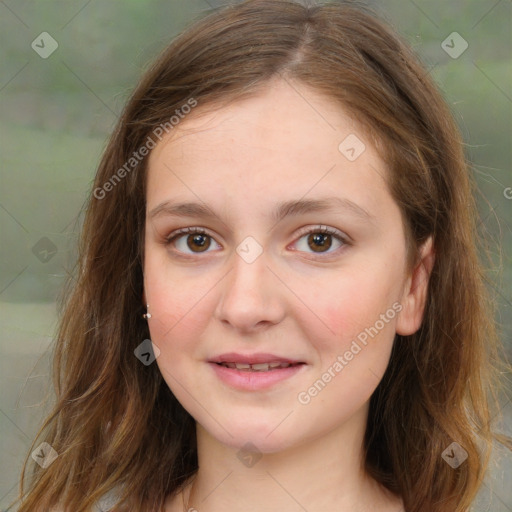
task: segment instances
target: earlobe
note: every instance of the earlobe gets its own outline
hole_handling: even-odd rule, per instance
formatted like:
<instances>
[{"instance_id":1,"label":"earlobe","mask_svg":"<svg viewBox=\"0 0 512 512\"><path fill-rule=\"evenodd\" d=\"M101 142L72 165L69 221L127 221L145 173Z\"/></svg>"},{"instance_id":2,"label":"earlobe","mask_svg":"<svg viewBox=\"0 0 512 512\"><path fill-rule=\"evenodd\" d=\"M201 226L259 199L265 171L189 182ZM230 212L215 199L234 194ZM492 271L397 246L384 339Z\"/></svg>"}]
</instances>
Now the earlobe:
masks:
<instances>
[{"instance_id":1,"label":"earlobe","mask_svg":"<svg viewBox=\"0 0 512 512\"><path fill-rule=\"evenodd\" d=\"M422 245L419 252L418 261L405 284L401 303L402 309L396 323L396 330L397 334L405 336L413 334L418 330L422 323L428 290L428 285L430 277L435 260L435 254L432 237L431 235Z\"/></svg>"}]
</instances>

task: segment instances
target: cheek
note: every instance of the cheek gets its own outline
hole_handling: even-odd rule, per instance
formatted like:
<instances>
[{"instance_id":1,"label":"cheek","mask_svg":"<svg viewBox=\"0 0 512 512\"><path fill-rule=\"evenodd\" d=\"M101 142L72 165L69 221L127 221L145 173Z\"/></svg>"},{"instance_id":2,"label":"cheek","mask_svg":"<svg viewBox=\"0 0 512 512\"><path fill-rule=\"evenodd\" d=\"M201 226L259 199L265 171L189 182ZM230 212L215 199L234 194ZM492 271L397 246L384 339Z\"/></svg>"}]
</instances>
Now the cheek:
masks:
<instances>
[{"instance_id":1,"label":"cheek","mask_svg":"<svg viewBox=\"0 0 512 512\"><path fill-rule=\"evenodd\" d=\"M189 346L191 340L197 339L197 333L202 330L209 317L205 310L209 301L206 293L211 286L201 280L197 282L193 279L180 277L179 272L172 272L153 256L149 254L146 260L144 275L144 286L149 310L152 316L148 323L152 341L163 351L179 349L180 354L184 346ZM194 286L200 283L200 286Z\"/></svg>"},{"instance_id":2,"label":"cheek","mask_svg":"<svg viewBox=\"0 0 512 512\"><path fill-rule=\"evenodd\" d=\"M350 278L342 279L332 285L329 292L324 292L323 297L318 296L314 302L321 318L329 328L331 336L337 336L342 338L355 337L361 332L374 325L381 315L388 313L388 317L394 316L392 306L399 294L395 279L383 275L371 276L368 271L354 274Z\"/></svg>"},{"instance_id":3,"label":"cheek","mask_svg":"<svg viewBox=\"0 0 512 512\"><path fill-rule=\"evenodd\" d=\"M394 339L397 313L393 305L398 294L397 287L388 275L371 276L367 273L353 274L351 278L341 280L332 287L330 293L325 295L322 302L317 299L316 305L318 313L330 330L322 328L323 335L312 339L317 339L317 348L321 356L322 368L331 368L341 355L343 380L347 379L355 384L362 378L376 379L382 377L388 362Z\"/></svg>"},{"instance_id":4,"label":"cheek","mask_svg":"<svg viewBox=\"0 0 512 512\"><path fill-rule=\"evenodd\" d=\"M347 302L341 307L330 306L324 310L326 322L336 334L329 337L317 338L316 348L320 358L319 372L310 382L312 394L318 385L323 389L315 403L315 407L322 408L325 403L339 404L339 411L332 414L344 416L356 410L370 398L381 380L388 365L395 335L395 310L387 306L387 301L370 300L364 296ZM324 389L322 382L326 384Z\"/></svg>"}]
</instances>

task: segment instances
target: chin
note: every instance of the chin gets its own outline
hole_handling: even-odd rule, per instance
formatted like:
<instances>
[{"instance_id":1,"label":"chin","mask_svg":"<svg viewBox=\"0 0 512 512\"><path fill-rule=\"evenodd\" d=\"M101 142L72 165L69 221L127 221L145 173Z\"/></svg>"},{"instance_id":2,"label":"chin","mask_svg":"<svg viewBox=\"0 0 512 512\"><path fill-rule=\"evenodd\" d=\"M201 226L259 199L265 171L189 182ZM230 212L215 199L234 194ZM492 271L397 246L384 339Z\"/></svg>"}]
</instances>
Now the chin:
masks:
<instances>
[{"instance_id":1,"label":"chin","mask_svg":"<svg viewBox=\"0 0 512 512\"><path fill-rule=\"evenodd\" d=\"M258 451L262 453L276 453L284 450L292 446L297 439L292 439L287 429L280 427L276 428L282 419L271 423L273 425L253 422L249 425L245 422L238 424L234 422L229 422L229 434L217 425L215 425L214 431L209 430L209 434L219 442L236 450L250 450L250 445L254 445L257 448L253 451Z\"/></svg>"}]
</instances>

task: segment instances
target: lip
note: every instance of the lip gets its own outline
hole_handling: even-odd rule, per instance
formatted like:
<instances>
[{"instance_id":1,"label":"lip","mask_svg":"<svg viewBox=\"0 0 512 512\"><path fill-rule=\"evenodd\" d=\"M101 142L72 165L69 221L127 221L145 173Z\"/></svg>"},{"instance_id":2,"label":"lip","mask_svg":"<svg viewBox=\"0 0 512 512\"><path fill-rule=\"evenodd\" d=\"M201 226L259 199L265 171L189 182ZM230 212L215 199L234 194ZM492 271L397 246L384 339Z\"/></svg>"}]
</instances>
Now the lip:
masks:
<instances>
[{"instance_id":1,"label":"lip","mask_svg":"<svg viewBox=\"0 0 512 512\"><path fill-rule=\"evenodd\" d=\"M284 368L279 368L267 371L248 371L229 368L210 361L208 363L219 379L229 386L239 390L250 391L256 391L268 389L281 382L294 376L303 371L307 365L304 363Z\"/></svg>"},{"instance_id":2,"label":"lip","mask_svg":"<svg viewBox=\"0 0 512 512\"><path fill-rule=\"evenodd\" d=\"M224 353L209 360L210 363L227 363L229 362L234 363L253 364L277 362L294 364L305 363L305 361L283 357L269 353L240 354L231 352L233 353Z\"/></svg>"}]
</instances>

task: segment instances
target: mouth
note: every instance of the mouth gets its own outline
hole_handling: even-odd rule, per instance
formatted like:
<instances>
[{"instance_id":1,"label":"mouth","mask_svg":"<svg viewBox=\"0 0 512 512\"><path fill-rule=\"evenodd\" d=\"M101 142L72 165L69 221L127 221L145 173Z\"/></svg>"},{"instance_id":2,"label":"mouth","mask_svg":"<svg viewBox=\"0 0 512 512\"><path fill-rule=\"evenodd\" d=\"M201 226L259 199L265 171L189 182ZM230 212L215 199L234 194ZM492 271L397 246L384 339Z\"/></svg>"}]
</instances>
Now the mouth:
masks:
<instances>
[{"instance_id":1,"label":"mouth","mask_svg":"<svg viewBox=\"0 0 512 512\"><path fill-rule=\"evenodd\" d=\"M296 366L304 365L305 363L301 362L297 363L290 363L275 361L276 362L262 363L258 363L250 364L246 363L226 362L216 362L217 365L232 369L248 372L268 372L291 367Z\"/></svg>"},{"instance_id":2,"label":"mouth","mask_svg":"<svg viewBox=\"0 0 512 512\"><path fill-rule=\"evenodd\" d=\"M271 354L260 354L245 355L233 353L222 355L213 360L207 361L214 371L214 375L226 385L237 390L249 392L266 391L286 381L302 374L307 368L308 364L303 361L289 359Z\"/></svg>"}]
</instances>

